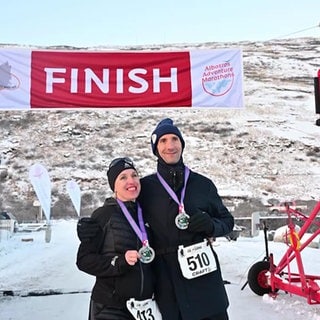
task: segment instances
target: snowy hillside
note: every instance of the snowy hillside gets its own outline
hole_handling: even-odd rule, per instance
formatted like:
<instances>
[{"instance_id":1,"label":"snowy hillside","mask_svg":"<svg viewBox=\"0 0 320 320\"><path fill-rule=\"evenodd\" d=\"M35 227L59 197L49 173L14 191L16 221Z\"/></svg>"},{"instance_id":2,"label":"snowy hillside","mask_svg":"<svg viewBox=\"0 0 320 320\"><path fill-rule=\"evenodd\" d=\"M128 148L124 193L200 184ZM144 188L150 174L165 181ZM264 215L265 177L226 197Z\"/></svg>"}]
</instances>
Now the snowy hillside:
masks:
<instances>
[{"instance_id":1,"label":"snowy hillside","mask_svg":"<svg viewBox=\"0 0 320 320\"><path fill-rule=\"evenodd\" d=\"M274 199L284 200L293 199L303 200L312 203L320 198L320 127L315 125L316 119L313 86L313 80L320 66L320 40L313 38L303 38L263 42L213 43L151 47L120 48L139 50L176 50L241 47L243 54L245 101L246 108L242 110L194 109L77 110L63 111L0 111L0 195L0 209L13 212L20 220L34 218L38 211L33 205L36 196L28 178L28 170L35 162L40 162L48 169L52 183L52 217L76 216L65 188L67 180L74 179L79 183L82 194L82 215L90 214L93 208L99 205L109 193L106 176L106 166L113 157L124 155L133 157L142 176L155 170L155 159L152 155L150 145L150 135L158 121L165 117L171 117L180 128L186 141L184 160L189 167L211 177L217 185L219 192L229 204L235 206L235 215L262 209L267 200ZM90 48L99 51L119 48Z\"/></svg>"}]
</instances>

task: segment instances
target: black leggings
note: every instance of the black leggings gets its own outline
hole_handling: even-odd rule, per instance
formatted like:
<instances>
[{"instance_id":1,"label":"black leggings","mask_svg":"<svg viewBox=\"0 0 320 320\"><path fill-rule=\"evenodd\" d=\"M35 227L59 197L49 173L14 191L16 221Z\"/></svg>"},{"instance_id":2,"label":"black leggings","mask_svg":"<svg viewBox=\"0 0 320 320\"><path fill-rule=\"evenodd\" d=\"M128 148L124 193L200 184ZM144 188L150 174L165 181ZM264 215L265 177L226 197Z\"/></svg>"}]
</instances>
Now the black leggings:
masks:
<instances>
[{"instance_id":1,"label":"black leggings","mask_svg":"<svg viewBox=\"0 0 320 320\"><path fill-rule=\"evenodd\" d=\"M217 315L215 315L208 317L200 319L202 320L229 320L229 318L227 312L222 313ZM182 319L181 317L180 319Z\"/></svg>"},{"instance_id":2,"label":"black leggings","mask_svg":"<svg viewBox=\"0 0 320 320\"><path fill-rule=\"evenodd\" d=\"M127 309L123 309L113 308L107 307L102 304L94 302L92 299L90 302L89 320L135 320Z\"/></svg>"},{"instance_id":3,"label":"black leggings","mask_svg":"<svg viewBox=\"0 0 320 320\"><path fill-rule=\"evenodd\" d=\"M227 312L222 313L217 315L212 316L202 319L203 320L229 320L229 318Z\"/></svg>"}]
</instances>

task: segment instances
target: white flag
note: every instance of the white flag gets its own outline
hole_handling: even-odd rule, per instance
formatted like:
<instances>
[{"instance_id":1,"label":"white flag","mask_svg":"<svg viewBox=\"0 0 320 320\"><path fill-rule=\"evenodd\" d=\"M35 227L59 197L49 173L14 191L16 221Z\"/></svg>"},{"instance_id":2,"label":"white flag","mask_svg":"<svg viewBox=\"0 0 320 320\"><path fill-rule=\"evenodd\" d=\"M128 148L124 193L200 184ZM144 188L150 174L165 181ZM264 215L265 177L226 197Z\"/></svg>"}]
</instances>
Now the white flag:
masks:
<instances>
[{"instance_id":1,"label":"white flag","mask_svg":"<svg viewBox=\"0 0 320 320\"><path fill-rule=\"evenodd\" d=\"M70 180L71 181L67 181L66 188L68 193L70 197L74 207L76 211L78 216L80 216L80 212L81 198L80 188L76 181Z\"/></svg>"},{"instance_id":2,"label":"white flag","mask_svg":"<svg viewBox=\"0 0 320 320\"><path fill-rule=\"evenodd\" d=\"M45 167L38 163L37 163L32 166L31 167L29 171L29 178L32 184L38 199L40 203L46 217L48 223L48 225L50 221L51 209L51 184L49 175Z\"/></svg>"}]
</instances>

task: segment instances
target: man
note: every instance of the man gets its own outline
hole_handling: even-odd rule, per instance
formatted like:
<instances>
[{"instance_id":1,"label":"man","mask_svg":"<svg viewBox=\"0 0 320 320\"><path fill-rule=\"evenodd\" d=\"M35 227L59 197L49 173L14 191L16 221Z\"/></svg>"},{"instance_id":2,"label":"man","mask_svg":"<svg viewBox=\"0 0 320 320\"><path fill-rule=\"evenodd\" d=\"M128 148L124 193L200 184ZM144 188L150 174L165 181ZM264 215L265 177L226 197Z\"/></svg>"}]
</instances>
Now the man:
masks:
<instances>
[{"instance_id":1,"label":"man","mask_svg":"<svg viewBox=\"0 0 320 320\"><path fill-rule=\"evenodd\" d=\"M151 140L152 151L157 158L157 172L141 179L141 192L138 199L144 213L145 221L152 231L152 245L156 253L155 268L157 279L155 296L164 320L228 320L227 309L229 303L222 278L218 259L210 244L210 239L226 235L233 230L234 219L223 203L213 182L204 176L189 170L184 164L182 154L185 146L185 142L179 129L174 125L172 120L168 118L161 121L152 133ZM197 250L206 239L210 252L206 248ZM195 252L187 257L187 250Z\"/></svg>"}]
</instances>

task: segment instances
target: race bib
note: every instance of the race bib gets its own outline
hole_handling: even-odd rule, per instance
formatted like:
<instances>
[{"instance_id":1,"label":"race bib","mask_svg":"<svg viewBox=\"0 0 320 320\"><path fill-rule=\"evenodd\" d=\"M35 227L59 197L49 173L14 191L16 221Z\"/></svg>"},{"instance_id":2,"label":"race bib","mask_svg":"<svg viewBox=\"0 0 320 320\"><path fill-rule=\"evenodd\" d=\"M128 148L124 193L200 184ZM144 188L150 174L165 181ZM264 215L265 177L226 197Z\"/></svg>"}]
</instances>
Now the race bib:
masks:
<instances>
[{"instance_id":1,"label":"race bib","mask_svg":"<svg viewBox=\"0 0 320 320\"><path fill-rule=\"evenodd\" d=\"M206 239L202 242L198 243L185 247L181 244L178 248L178 259L183 276L188 279L192 279L209 273L217 270L216 261L212 249L208 240Z\"/></svg>"},{"instance_id":2,"label":"race bib","mask_svg":"<svg viewBox=\"0 0 320 320\"><path fill-rule=\"evenodd\" d=\"M130 298L126 303L128 309L133 316L136 320L162 320L162 317L158 307L155 300L153 299L149 299L141 301L138 301L133 298Z\"/></svg>"}]
</instances>

